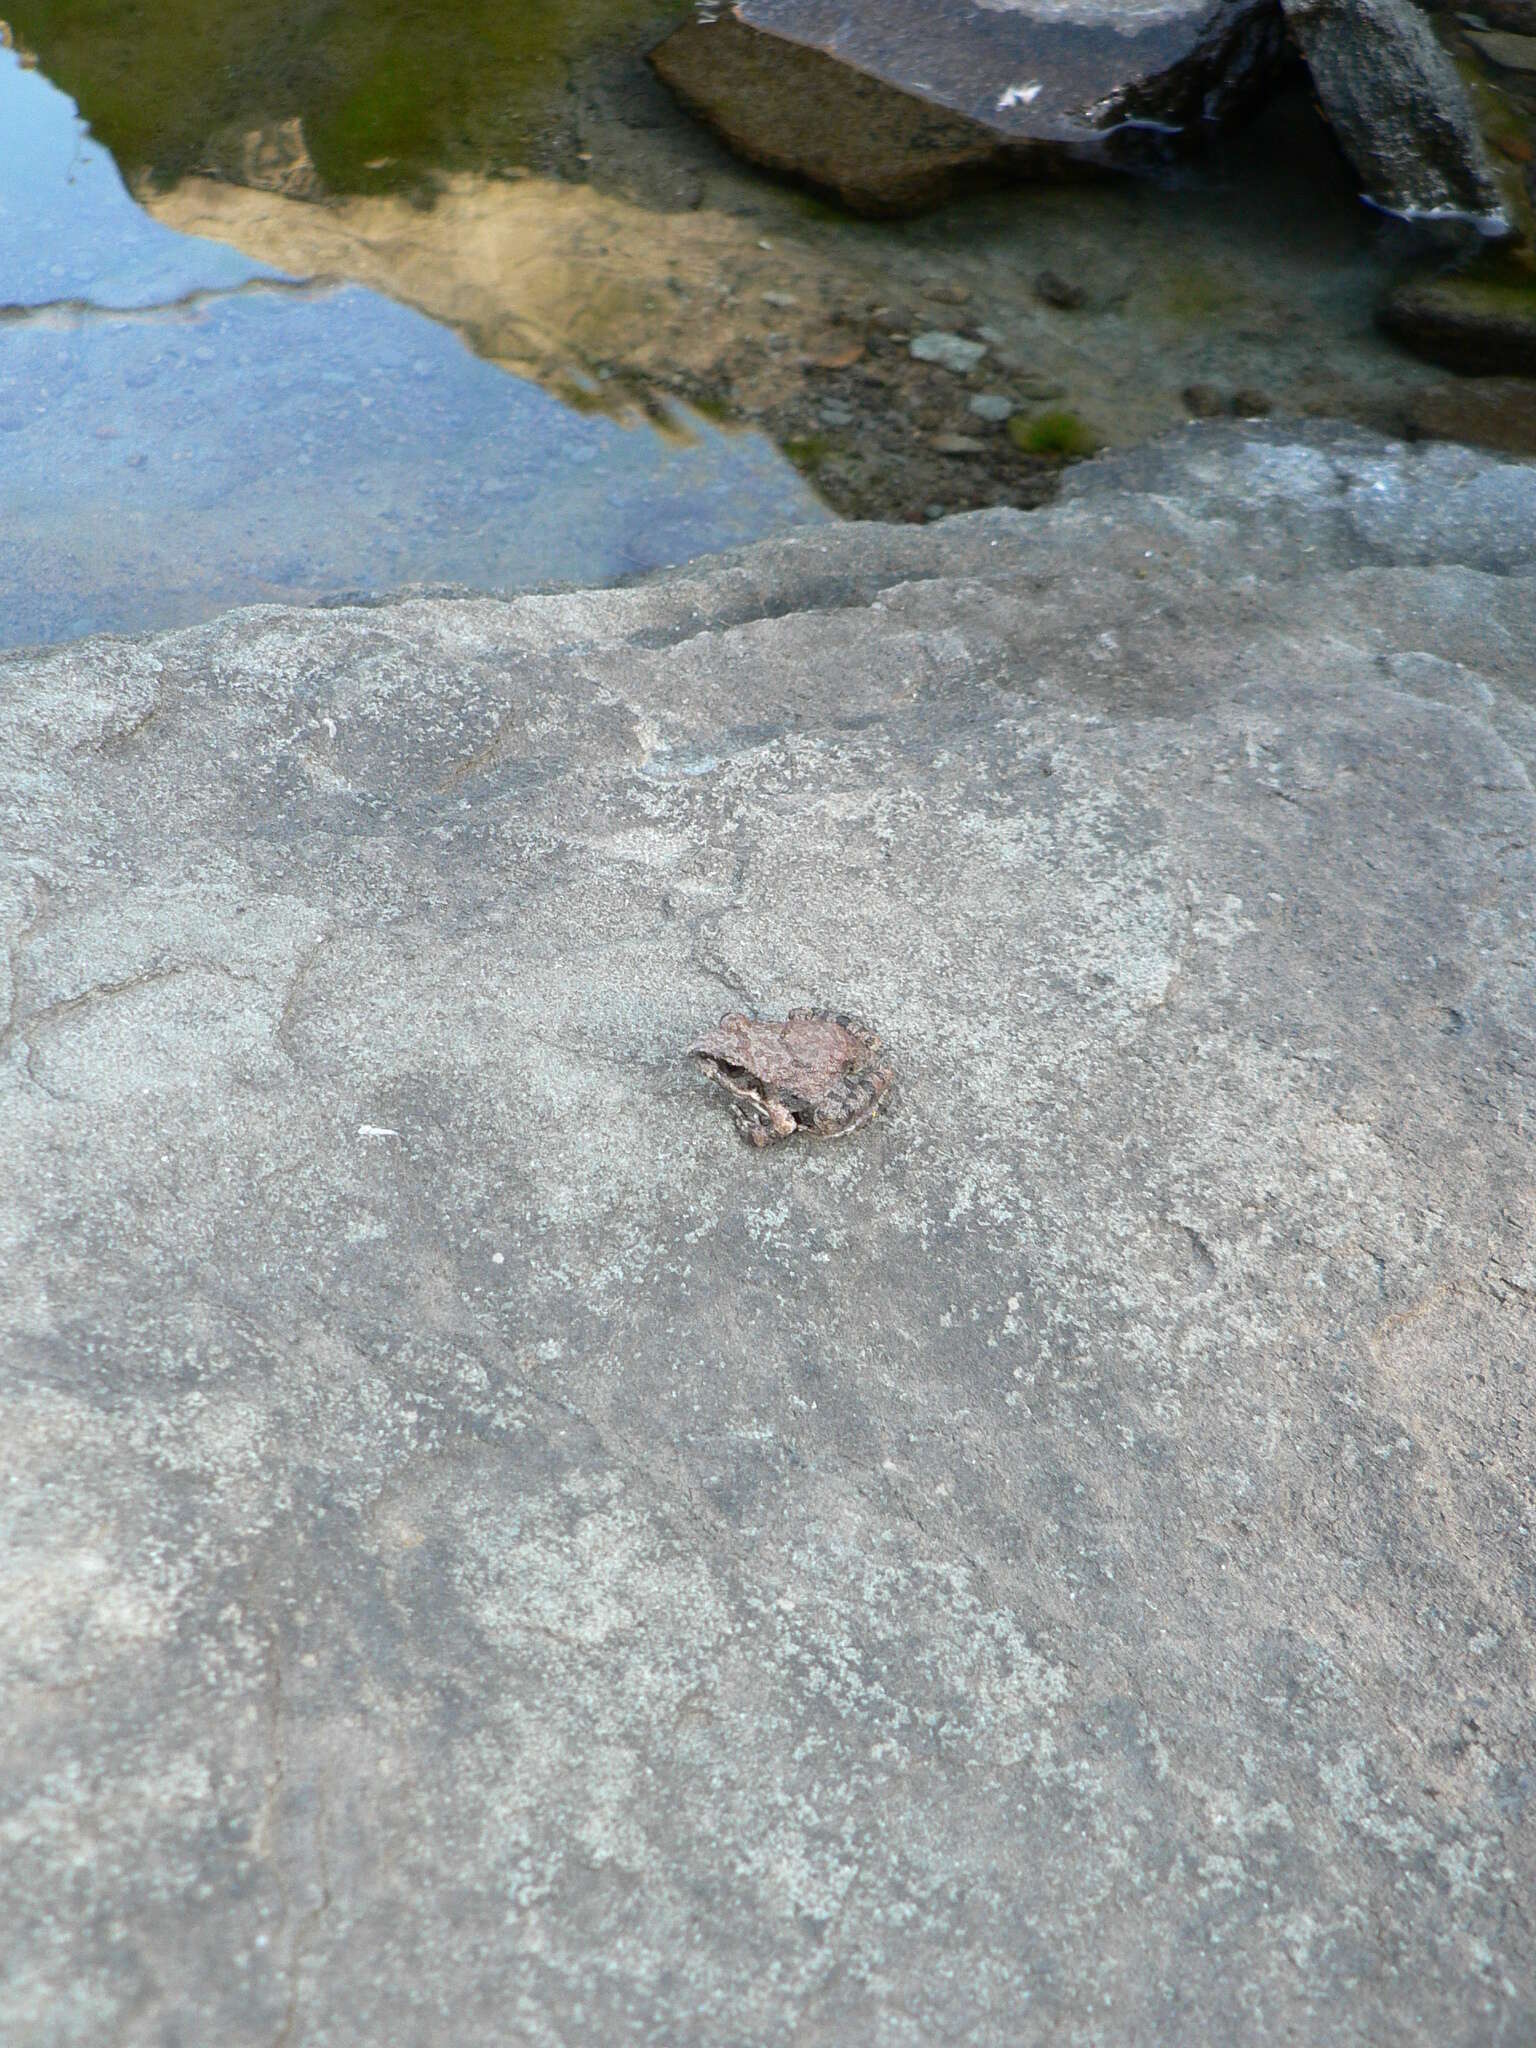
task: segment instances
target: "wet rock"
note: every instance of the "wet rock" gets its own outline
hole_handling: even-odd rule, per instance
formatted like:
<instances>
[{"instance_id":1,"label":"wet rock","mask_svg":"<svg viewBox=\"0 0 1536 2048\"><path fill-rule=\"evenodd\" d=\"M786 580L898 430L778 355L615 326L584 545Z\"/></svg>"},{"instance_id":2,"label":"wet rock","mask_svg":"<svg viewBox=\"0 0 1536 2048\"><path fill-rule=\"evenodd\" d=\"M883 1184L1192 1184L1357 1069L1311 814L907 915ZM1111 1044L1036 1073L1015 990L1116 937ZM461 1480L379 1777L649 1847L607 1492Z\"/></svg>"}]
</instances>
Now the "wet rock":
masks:
<instances>
[{"instance_id":1,"label":"wet rock","mask_svg":"<svg viewBox=\"0 0 1536 2048\"><path fill-rule=\"evenodd\" d=\"M1268 415L1273 408L1271 397L1258 387L1246 386L1234 391L1232 399L1232 411L1241 418L1260 418Z\"/></svg>"},{"instance_id":2,"label":"wet rock","mask_svg":"<svg viewBox=\"0 0 1536 2048\"><path fill-rule=\"evenodd\" d=\"M1462 80L1426 17L1408 0L1282 0L1286 23L1307 64L1324 111L1370 202L1407 220L1462 220L1489 234L1509 233L1508 212Z\"/></svg>"},{"instance_id":3,"label":"wet rock","mask_svg":"<svg viewBox=\"0 0 1536 2048\"><path fill-rule=\"evenodd\" d=\"M939 366L956 374L967 374L989 353L986 342L968 339L949 331L930 331L915 336L909 344L909 352L914 359Z\"/></svg>"},{"instance_id":4,"label":"wet rock","mask_svg":"<svg viewBox=\"0 0 1536 2048\"><path fill-rule=\"evenodd\" d=\"M1127 161L1143 149L1149 131L1171 142L1190 137L1249 101L1277 61L1282 36L1271 0L890 0L739 0L737 5L705 10L652 53L653 66L672 89L748 159L828 190L854 209L873 214L911 212L982 180L1014 175L1058 175L1069 169Z\"/></svg>"},{"instance_id":5,"label":"wet rock","mask_svg":"<svg viewBox=\"0 0 1536 2048\"><path fill-rule=\"evenodd\" d=\"M0 659L0 1392L5 1420L0 2038L20 2044L444 2044L474 2048L786 2043L1514 2048L1536 2007L1529 1599L1530 1362L1536 1355L1536 873L1536 469L1454 449L1222 425L1075 472L1056 507L904 529L835 526L627 589L318 611L264 605L194 631ZM901 1108L851 1140L744 1152L676 1050L729 1002L774 1015L816 999L877 1017L900 1074Z\"/></svg>"},{"instance_id":6,"label":"wet rock","mask_svg":"<svg viewBox=\"0 0 1536 2048\"><path fill-rule=\"evenodd\" d=\"M1536 270L1512 259L1403 285L1390 294L1378 313L1379 325L1418 356L1473 375L1508 375L1536 377Z\"/></svg>"},{"instance_id":7,"label":"wet rock","mask_svg":"<svg viewBox=\"0 0 1536 2048\"><path fill-rule=\"evenodd\" d=\"M1495 28L1529 36L1536 36L1536 0L1481 0L1475 9L1465 10L1463 18L1469 13L1479 21Z\"/></svg>"},{"instance_id":8,"label":"wet rock","mask_svg":"<svg viewBox=\"0 0 1536 2048\"><path fill-rule=\"evenodd\" d=\"M1536 35L1470 31L1468 39L1486 59L1499 69L1528 74L1536 74Z\"/></svg>"},{"instance_id":9,"label":"wet rock","mask_svg":"<svg viewBox=\"0 0 1536 2048\"><path fill-rule=\"evenodd\" d=\"M1227 410L1226 401L1221 391L1211 384L1197 383L1186 387L1182 395L1185 406L1191 416L1197 419L1215 418Z\"/></svg>"},{"instance_id":10,"label":"wet rock","mask_svg":"<svg viewBox=\"0 0 1536 2048\"><path fill-rule=\"evenodd\" d=\"M1034 281L1035 294L1043 303L1059 310L1079 310L1087 304L1087 293L1083 288L1052 270L1045 270L1038 273Z\"/></svg>"}]
</instances>

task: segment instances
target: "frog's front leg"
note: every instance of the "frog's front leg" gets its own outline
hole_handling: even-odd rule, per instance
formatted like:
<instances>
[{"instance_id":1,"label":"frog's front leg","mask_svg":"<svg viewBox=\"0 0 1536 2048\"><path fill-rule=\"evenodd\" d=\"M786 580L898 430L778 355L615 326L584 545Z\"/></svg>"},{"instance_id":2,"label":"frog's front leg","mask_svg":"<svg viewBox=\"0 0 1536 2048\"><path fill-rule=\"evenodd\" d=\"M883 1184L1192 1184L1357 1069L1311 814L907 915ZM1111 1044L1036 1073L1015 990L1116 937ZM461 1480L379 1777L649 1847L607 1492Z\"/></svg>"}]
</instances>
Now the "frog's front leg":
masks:
<instances>
[{"instance_id":1,"label":"frog's front leg","mask_svg":"<svg viewBox=\"0 0 1536 2048\"><path fill-rule=\"evenodd\" d=\"M771 1099L744 1096L738 1098L735 1107L737 1121L744 1134L755 1147L761 1148L773 1142L792 1136L797 1127L795 1118L783 1105Z\"/></svg>"}]
</instances>

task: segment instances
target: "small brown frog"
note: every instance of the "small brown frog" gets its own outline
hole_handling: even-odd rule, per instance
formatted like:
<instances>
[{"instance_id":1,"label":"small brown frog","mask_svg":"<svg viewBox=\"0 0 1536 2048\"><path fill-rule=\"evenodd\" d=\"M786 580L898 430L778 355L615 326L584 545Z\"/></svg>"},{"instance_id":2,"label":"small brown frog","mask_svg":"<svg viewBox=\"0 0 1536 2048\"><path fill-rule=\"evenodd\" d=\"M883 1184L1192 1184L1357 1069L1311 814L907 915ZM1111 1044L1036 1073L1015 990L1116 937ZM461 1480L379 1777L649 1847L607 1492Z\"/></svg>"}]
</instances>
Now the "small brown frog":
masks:
<instances>
[{"instance_id":1,"label":"small brown frog","mask_svg":"<svg viewBox=\"0 0 1536 2048\"><path fill-rule=\"evenodd\" d=\"M795 1009L782 1021L750 1018L740 1013L730 1013L687 1050L705 1071L734 1097L736 1120L744 1135L759 1147L802 1131L822 1136L843 1136L869 1122L890 1095L894 1078L881 1038L869 1025L852 1016L811 1009Z\"/></svg>"}]
</instances>

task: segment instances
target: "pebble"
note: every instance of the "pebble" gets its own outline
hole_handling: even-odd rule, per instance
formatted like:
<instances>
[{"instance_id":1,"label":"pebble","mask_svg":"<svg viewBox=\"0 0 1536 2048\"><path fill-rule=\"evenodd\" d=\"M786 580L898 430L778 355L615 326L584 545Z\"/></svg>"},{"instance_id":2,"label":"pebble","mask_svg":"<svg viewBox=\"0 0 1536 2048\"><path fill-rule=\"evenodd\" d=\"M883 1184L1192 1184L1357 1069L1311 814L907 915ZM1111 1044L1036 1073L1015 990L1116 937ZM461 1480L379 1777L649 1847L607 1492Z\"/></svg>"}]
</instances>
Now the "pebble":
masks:
<instances>
[{"instance_id":1,"label":"pebble","mask_svg":"<svg viewBox=\"0 0 1536 2048\"><path fill-rule=\"evenodd\" d=\"M977 393L969 402L969 412L984 420L993 423L1000 423L1006 420L1016 408L1013 400L1000 393Z\"/></svg>"},{"instance_id":2,"label":"pebble","mask_svg":"<svg viewBox=\"0 0 1536 2048\"><path fill-rule=\"evenodd\" d=\"M1035 294L1046 304L1061 310L1080 310L1087 302L1087 293L1083 288L1051 270L1045 270L1037 274L1034 283Z\"/></svg>"},{"instance_id":3,"label":"pebble","mask_svg":"<svg viewBox=\"0 0 1536 2048\"><path fill-rule=\"evenodd\" d=\"M857 416L854 408L841 402L829 401L819 408L818 416L821 423L833 427L846 427L854 424Z\"/></svg>"},{"instance_id":4,"label":"pebble","mask_svg":"<svg viewBox=\"0 0 1536 2048\"><path fill-rule=\"evenodd\" d=\"M777 290L766 290L760 294L762 302L769 307L779 309L792 309L798 307L800 302L794 294Z\"/></svg>"},{"instance_id":5,"label":"pebble","mask_svg":"<svg viewBox=\"0 0 1536 2048\"><path fill-rule=\"evenodd\" d=\"M953 433L944 433L935 436L931 444L936 453L952 456L972 456L986 453L986 443L972 436Z\"/></svg>"},{"instance_id":6,"label":"pebble","mask_svg":"<svg viewBox=\"0 0 1536 2048\"><path fill-rule=\"evenodd\" d=\"M967 339L956 333L934 329L916 336L909 343L909 352L914 359L935 364L959 375L964 375L974 368L988 352L986 343Z\"/></svg>"}]
</instances>

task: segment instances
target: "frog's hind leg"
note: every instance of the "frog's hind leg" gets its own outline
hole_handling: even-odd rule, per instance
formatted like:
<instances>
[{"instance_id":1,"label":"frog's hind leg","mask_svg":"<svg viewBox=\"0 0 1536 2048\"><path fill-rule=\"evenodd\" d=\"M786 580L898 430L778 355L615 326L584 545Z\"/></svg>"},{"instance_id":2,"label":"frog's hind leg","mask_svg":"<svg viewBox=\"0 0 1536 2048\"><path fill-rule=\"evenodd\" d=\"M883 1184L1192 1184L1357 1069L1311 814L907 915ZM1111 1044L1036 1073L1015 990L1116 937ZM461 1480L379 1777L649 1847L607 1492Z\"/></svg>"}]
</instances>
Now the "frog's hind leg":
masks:
<instances>
[{"instance_id":1,"label":"frog's hind leg","mask_svg":"<svg viewBox=\"0 0 1536 2048\"><path fill-rule=\"evenodd\" d=\"M827 1116L825 1112L812 1122L811 1128L816 1135L828 1138L841 1138L863 1128L874 1120L889 1098L872 1096L861 1108L845 1119Z\"/></svg>"}]
</instances>

